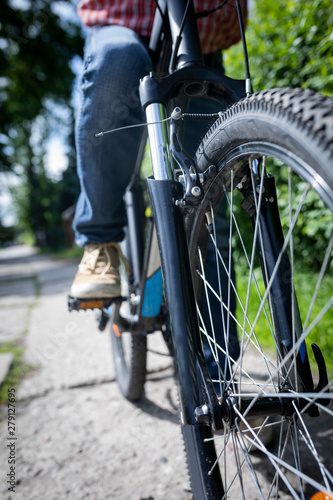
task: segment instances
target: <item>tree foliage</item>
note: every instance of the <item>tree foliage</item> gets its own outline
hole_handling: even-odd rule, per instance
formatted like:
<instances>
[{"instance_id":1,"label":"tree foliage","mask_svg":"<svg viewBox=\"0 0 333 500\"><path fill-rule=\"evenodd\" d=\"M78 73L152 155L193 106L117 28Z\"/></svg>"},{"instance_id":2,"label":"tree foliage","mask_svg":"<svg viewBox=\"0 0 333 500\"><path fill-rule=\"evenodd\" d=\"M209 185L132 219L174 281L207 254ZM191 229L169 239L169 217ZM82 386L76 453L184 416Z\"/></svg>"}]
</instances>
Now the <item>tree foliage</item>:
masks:
<instances>
[{"instance_id":1,"label":"tree foliage","mask_svg":"<svg viewBox=\"0 0 333 500\"><path fill-rule=\"evenodd\" d=\"M255 91L278 87L298 87L307 88L333 97L333 12L331 0L309 0L305 3L298 0L253 0L246 36L247 40L252 84ZM295 247L299 253L300 262L312 269L321 265L332 229L331 214L317 197L309 194L300 217L300 227L295 236ZM229 50L225 57L226 74L237 78L244 78L244 65L242 48L239 44ZM282 212L282 222L288 225L289 214L287 200L288 187L286 178L276 168L274 172L276 183L280 192L279 205ZM240 217L246 217L243 213Z\"/></svg>"},{"instance_id":2,"label":"tree foliage","mask_svg":"<svg viewBox=\"0 0 333 500\"><path fill-rule=\"evenodd\" d=\"M261 90L269 88L290 86L308 88L327 95L333 95L333 76L332 72L333 62L333 12L331 0L310 0L306 2L294 0L252 0L247 33L247 37L251 74L254 90ZM226 58L227 73L242 78L244 74L242 59L242 50L240 44L230 50Z\"/></svg>"},{"instance_id":3,"label":"tree foliage","mask_svg":"<svg viewBox=\"0 0 333 500\"><path fill-rule=\"evenodd\" d=\"M3 0L1 11L1 24L0 33L1 41L0 52L1 82L0 125L3 136L0 145L1 168L11 168L14 162L16 149L15 139L22 143L23 136L31 137L31 127L35 119L42 113L47 116L50 112L48 108L48 100L67 106L71 97L72 92L74 75L71 65L72 59L81 52L82 42L79 25L71 22L64 22L53 10L55 2L50 2L46 0L30 0L28 9L12 8L10 0Z\"/></svg>"},{"instance_id":4,"label":"tree foliage","mask_svg":"<svg viewBox=\"0 0 333 500\"><path fill-rule=\"evenodd\" d=\"M72 67L73 58L81 54L83 45L80 25L59 15L56 9L59 4L70 6L70 1L27 0L17 4L10 0L3 0L1 10L0 35L0 65L1 69L0 88L0 171L11 171L21 176L22 180L21 186L14 194L20 225L33 231L38 244L38 235L45 234L49 226L59 222L55 209L60 187L48 178L45 168L45 153L46 141L56 128L64 137L73 130L73 115L70 104L75 76ZM63 111L59 117L55 112L59 105Z\"/></svg>"}]
</instances>

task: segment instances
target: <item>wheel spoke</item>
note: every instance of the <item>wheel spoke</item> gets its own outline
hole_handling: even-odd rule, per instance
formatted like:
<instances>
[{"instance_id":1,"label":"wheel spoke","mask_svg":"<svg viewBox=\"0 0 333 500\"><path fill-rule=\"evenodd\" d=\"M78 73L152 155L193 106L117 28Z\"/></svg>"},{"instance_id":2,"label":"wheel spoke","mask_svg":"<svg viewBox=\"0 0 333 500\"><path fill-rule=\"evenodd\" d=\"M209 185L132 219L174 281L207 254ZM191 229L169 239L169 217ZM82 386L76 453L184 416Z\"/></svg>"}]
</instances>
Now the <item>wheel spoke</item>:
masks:
<instances>
[{"instance_id":1,"label":"wheel spoke","mask_svg":"<svg viewBox=\"0 0 333 500\"><path fill-rule=\"evenodd\" d=\"M306 319L303 328L306 329L308 325L314 306L317 298L321 283L322 283L329 261L331 257L333 246L333 233L332 231L331 235L327 249L325 254L316 285L315 290L313 294Z\"/></svg>"},{"instance_id":2,"label":"wheel spoke","mask_svg":"<svg viewBox=\"0 0 333 500\"><path fill-rule=\"evenodd\" d=\"M210 479L220 470L225 490L215 498L308 499L317 491L332 495L333 481L329 448L332 444L333 393L330 343L332 308L331 278L333 242L331 177L326 172L325 161L315 166L312 153L299 157L299 152L308 148L305 136L315 148L313 139L299 126L300 143L291 148L292 133L287 141L270 132L271 123L267 120L278 99L280 106L273 125L286 137L280 118L285 111L289 123L289 110L297 102L298 114L306 101L304 91L289 91L280 95L278 89L244 101L228 119L221 117L219 126L212 128L203 141L196 157L198 167L208 181L198 208L189 213L191 224L190 254L193 259L195 290L200 300L196 305L200 333L212 352L211 358L221 364L213 382L220 387L219 395L220 407L214 409L214 418L219 414L223 420L224 432L206 435L205 443L217 451L211 460L207 453ZM317 360L319 375L310 348L310 343L317 343L326 359L330 381L326 385L323 365ZM238 333L240 354L230 356L230 343L234 325ZM209 243L209 256L216 254L212 282L206 268L205 253ZM233 120L241 120L248 139L240 143ZM260 132L251 126L253 116L260 116L268 101ZM203 296L207 304L208 313L203 313L202 302ZM221 223L221 211L226 205L225 222ZM247 107L250 113L246 121L242 120ZM313 390L308 364L317 391ZM219 308L220 315L219 323L214 316ZM220 227L225 231L223 239L220 235ZM316 409L320 415L312 419Z\"/></svg>"},{"instance_id":3,"label":"wheel spoke","mask_svg":"<svg viewBox=\"0 0 333 500\"><path fill-rule=\"evenodd\" d=\"M216 341L216 339L211 337L208 333L201 313L199 305L197 303L197 312L200 320L201 330L207 339L210 346L215 346L211 347L213 355L215 354L215 349L220 350L223 354L227 354L226 350L221 347ZM275 367L271 362L266 356L261 349L259 343L254 342L253 338L250 338L248 333L245 331L245 335L248 339L243 351L245 351L249 341L259 353L264 362L268 373L272 373L270 371L269 364L273 368ZM205 280L204 274L199 273L200 277L204 281L205 285L215 296L215 297L219 298L215 290L211 287L210 283ZM240 366L238 362L229 355L229 358L232 363L246 375L246 371ZM241 328L241 324L240 324L235 316L229 311L229 313L232 319L235 320L236 324ZM271 376L271 386L275 390L276 385L273 381L273 376ZM227 306L223 303L223 307L227 310ZM265 387L270 385L268 382ZM217 356L215 359L218 362ZM254 384L255 382L253 379L252 381ZM246 377L249 377L248 373ZM200 252L200 248L198 251Z\"/></svg>"},{"instance_id":4,"label":"wheel spoke","mask_svg":"<svg viewBox=\"0 0 333 500\"><path fill-rule=\"evenodd\" d=\"M309 187L308 185L305 191L304 190L303 196L299 205L296 213L291 224L287 235L285 239L284 244L278 257L276 264L269 281L266 287L266 290L263 297L259 307L249 335L251 336L253 332L251 331L255 328L262 310L264 308L264 304L269 294L281 262L282 256L285 251L290 239L292 232L297 221L298 216L304 203L307 192L308 192Z\"/></svg>"},{"instance_id":5,"label":"wheel spoke","mask_svg":"<svg viewBox=\"0 0 333 500\"><path fill-rule=\"evenodd\" d=\"M299 427L299 432L303 440L307 446L316 462L321 472L325 486L328 491L333 484L333 476L329 472L322 462L319 456L318 452L314 443L309 433L303 418L296 406L295 405L295 410L298 418L303 428L304 434ZM330 480L331 486L329 483Z\"/></svg>"},{"instance_id":6,"label":"wheel spoke","mask_svg":"<svg viewBox=\"0 0 333 500\"><path fill-rule=\"evenodd\" d=\"M291 324L292 332L292 337L294 345L297 339L295 320L295 304L294 281L294 246L293 232L291 232L289 243L289 255L291 274L291 285L290 289L291 297L291 316L292 326ZM292 227L293 213L292 208L293 204L292 187L292 170L288 167L288 184L289 206L289 227ZM294 368L293 379L298 384L297 370L296 363L293 363Z\"/></svg>"}]
</instances>

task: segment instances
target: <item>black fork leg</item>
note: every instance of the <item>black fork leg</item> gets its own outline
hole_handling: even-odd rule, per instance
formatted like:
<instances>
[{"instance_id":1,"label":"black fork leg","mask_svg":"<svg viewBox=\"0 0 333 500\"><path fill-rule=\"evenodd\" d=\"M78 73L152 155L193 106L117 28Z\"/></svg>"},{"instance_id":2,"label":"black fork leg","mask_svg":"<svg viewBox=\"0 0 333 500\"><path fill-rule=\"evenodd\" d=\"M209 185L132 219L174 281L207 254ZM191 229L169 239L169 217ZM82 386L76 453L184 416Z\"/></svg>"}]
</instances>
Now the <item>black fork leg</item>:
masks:
<instances>
[{"instance_id":1,"label":"black fork leg","mask_svg":"<svg viewBox=\"0 0 333 500\"><path fill-rule=\"evenodd\" d=\"M195 424L194 411L199 404L198 395L194 393L196 385L190 382L196 379L196 363L195 356L200 350L197 331L196 312L194 308L194 297L191 297L191 278L187 256L187 246L185 238L185 231L181 214L175 205L175 200L182 192L182 187L174 181L148 179L148 186L155 222L161 256L162 268L167 304L175 347L175 360L181 386L181 399L186 400L186 405L182 405L182 413L186 423ZM188 339L192 336L193 349L189 350Z\"/></svg>"},{"instance_id":2,"label":"black fork leg","mask_svg":"<svg viewBox=\"0 0 333 500\"><path fill-rule=\"evenodd\" d=\"M270 309L276 338L282 357L289 353L294 347L295 342L302 335L302 324L295 291L293 287L292 270L287 251L282 252L284 241L278 207L274 177L268 176L263 179L263 194L260 210L259 221L261 230L258 234L256 244L266 288L270 282ZM304 341L301 346L296 356L296 361L298 377L298 381L301 385L300 391L313 392L313 381L308 357ZM252 222L255 227L257 215L253 215ZM273 276L279 258L280 260L277 273Z\"/></svg>"},{"instance_id":3,"label":"black fork leg","mask_svg":"<svg viewBox=\"0 0 333 500\"><path fill-rule=\"evenodd\" d=\"M179 383L183 424L196 425L195 411L197 407L205 403L209 409L208 421L214 428L221 428L222 422L219 405L204 357L203 349L200 336L187 243L183 217L179 209L175 204L175 200L183 196L183 186L175 181L148 179L148 186L155 222L161 257L162 267L168 310L170 318L175 352L175 360Z\"/></svg>"}]
</instances>

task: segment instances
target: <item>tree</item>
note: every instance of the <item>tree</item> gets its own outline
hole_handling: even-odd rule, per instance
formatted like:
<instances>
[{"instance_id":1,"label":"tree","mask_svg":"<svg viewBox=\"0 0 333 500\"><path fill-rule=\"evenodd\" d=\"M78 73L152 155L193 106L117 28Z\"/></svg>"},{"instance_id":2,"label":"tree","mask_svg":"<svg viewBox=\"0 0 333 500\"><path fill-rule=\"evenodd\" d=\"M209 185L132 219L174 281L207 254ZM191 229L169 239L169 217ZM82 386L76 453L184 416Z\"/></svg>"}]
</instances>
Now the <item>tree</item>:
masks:
<instances>
[{"instance_id":1,"label":"tree","mask_svg":"<svg viewBox=\"0 0 333 500\"><path fill-rule=\"evenodd\" d=\"M250 18L246 34L249 56L251 77L254 90L258 91L276 87L304 87L333 97L333 76L332 72L333 62L333 12L331 0L310 0L303 2L295 0L253 0ZM301 256L301 260L304 265L320 267L332 231L331 214L323 204L309 195L299 220L304 220L304 226L296 236L295 246ZM226 74L238 78L244 78L244 66L241 43L230 49L225 57ZM276 183L281 192L288 190L287 179L282 178L278 171L275 172ZM288 225L288 211L284 214L281 198L279 204L285 221Z\"/></svg>"},{"instance_id":2,"label":"tree","mask_svg":"<svg viewBox=\"0 0 333 500\"><path fill-rule=\"evenodd\" d=\"M70 1L62 2L43 0L31 0L21 8L13 8L11 0L3 0L1 12L0 37L0 64L2 77L0 81L0 92L2 97L0 107L0 171L12 171L21 176L24 181L15 202L21 206L21 224L30 228L35 236L36 243L43 243L41 235L46 231L51 212L44 209L53 199L52 188L55 184L47 178L44 165L45 149L45 142L56 125L70 133L74 127L70 103L75 75L71 66L74 57L81 54L83 44L80 25L62 18L55 10L60 3L70 5ZM57 104L68 110L60 119L56 117L54 111Z\"/></svg>"},{"instance_id":3,"label":"tree","mask_svg":"<svg viewBox=\"0 0 333 500\"><path fill-rule=\"evenodd\" d=\"M310 0L306 2L294 0L253 0L247 32L247 36L251 75L254 90L261 90L269 88L290 86L308 88L329 95L333 95L333 75L331 70L333 66L333 12L331 0ZM227 74L232 73L239 78L244 76L241 45L229 50L226 59Z\"/></svg>"}]
</instances>

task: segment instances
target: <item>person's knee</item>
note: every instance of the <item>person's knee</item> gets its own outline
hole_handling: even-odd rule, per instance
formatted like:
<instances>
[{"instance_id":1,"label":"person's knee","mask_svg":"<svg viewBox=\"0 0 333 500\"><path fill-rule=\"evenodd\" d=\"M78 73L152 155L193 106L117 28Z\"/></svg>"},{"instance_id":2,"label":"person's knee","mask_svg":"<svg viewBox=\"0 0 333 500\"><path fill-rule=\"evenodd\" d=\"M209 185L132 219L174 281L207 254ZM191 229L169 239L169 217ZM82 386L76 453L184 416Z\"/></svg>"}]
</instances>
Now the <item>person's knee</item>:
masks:
<instances>
[{"instance_id":1,"label":"person's knee","mask_svg":"<svg viewBox=\"0 0 333 500\"><path fill-rule=\"evenodd\" d=\"M95 51L92 63L94 73L93 78L93 84L103 102L108 102L111 107L109 110L113 114L121 115L121 119L127 119L132 114L136 115L141 113L141 106L139 98L138 89L140 79L151 71L151 62L146 45L135 33L128 29L114 26L115 30L106 30L106 32L102 32L103 28L96 35ZM109 32L110 36L106 36Z\"/></svg>"},{"instance_id":2,"label":"person's knee","mask_svg":"<svg viewBox=\"0 0 333 500\"><path fill-rule=\"evenodd\" d=\"M151 62L146 44L138 35L131 30L127 28L115 26L103 27L98 30L96 36L95 51L96 65L99 71L99 75L112 82L114 86L118 84L124 90L134 86L138 86L140 79L151 71Z\"/></svg>"}]
</instances>

